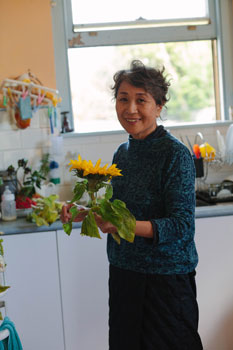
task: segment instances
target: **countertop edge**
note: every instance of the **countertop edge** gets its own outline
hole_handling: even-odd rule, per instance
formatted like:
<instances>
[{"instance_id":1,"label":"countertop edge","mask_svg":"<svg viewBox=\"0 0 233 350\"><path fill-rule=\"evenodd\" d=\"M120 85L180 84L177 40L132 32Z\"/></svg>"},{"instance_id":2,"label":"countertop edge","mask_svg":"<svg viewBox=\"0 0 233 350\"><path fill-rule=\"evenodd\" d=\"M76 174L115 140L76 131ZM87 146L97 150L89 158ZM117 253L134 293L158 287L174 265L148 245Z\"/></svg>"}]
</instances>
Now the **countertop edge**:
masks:
<instances>
[{"instance_id":1,"label":"countertop edge","mask_svg":"<svg viewBox=\"0 0 233 350\"><path fill-rule=\"evenodd\" d=\"M2 236L7 235L22 234L52 231L64 230L61 221L57 221L52 224L48 226L44 225L39 227L36 224L29 222L24 218L19 218L15 221L7 222L0 222L0 233ZM81 227L81 223L73 223L73 228L79 228Z\"/></svg>"},{"instance_id":2,"label":"countertop edge","mask_svg":"<svg viewBox=\"0 0 233 350\"><path fill-rule=\"evenodd\" d=\"M15 221L7 222L0 221L0 234L4 236L5 235L24 234L28 233L32 233L63 230L62 222L57 221L49 226L42 226L38 227L36 224L29 222L24 218L19 218ZM222 205L207 206L201 207L197 207L195 211L195 217L196 219L216 217L219 216L228 216L233 215L233 204L220 204ZM73 228L81 228L81 223L73 223Z\"/></svg>"}]
</instances>

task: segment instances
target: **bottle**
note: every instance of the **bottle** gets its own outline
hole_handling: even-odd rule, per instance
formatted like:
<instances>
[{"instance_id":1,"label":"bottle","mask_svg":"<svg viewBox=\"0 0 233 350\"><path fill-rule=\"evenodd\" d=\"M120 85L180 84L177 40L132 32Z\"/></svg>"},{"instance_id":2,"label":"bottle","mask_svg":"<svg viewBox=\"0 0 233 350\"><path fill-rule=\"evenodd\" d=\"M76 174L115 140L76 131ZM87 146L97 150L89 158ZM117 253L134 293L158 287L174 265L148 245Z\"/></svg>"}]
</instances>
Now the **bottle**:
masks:
<instances>
[{"instance_id":1,"label":"bottle","mask_svg":"<svg viewBox=\"0 0 233 350\"><path fill-rule=\"evenodd\" d=\"M60 184L60 176L59 163L57 161L53 160L54 161L51 161L49 166L50 168L50 182L54 183L55 185Z\"/></svg>"},{"instance_id":2,"label":"bottle","mask_svg":"<svg viewBox=\"0 0 233 350\"><path fill-rule=\"evenodd\" d=\"M5 221L9 221L16 220L17 216L16 211L16 205L15 198L14 194L10 191L9 186L7 186L6 185L5 190L2 195L1 209L2 213L2 220Z\"/></svg>"},{"instance_id":3,"label":"bottle","mask_svg":"<svg viewBox=\"0 0 233 350\"><path fill-rule=\"evenodd\" d=\"M51 141L50 156L50 160L51 160L49 165L50 169L50 182L51 182L56 185L60 184L60 172L59 163L60 163L63 152L63 137L59 135L51 135Z\"/></svg>"}]
</instances>

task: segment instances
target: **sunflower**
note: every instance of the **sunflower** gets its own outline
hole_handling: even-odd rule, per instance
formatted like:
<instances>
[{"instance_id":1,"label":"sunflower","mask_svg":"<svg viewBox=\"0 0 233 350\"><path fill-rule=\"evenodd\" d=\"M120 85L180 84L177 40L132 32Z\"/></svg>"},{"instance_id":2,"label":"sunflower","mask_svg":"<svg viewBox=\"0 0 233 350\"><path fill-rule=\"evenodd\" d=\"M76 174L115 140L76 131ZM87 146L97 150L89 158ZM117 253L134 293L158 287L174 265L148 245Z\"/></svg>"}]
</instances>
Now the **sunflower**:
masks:
<instances>
[{"instance_id":1,"label":"sunflower","mask_svg":"<svg viewBox=\"0 0 233 350\"><path fill-rule=\"evenodd\" d=\"M89 197L88 208L85 209L87 214L82 223L81 231L81 235L86 235L92 237L101 238L95 219L94 213L96 213L101 216L103 220L111 222L117 229L117 233L111 235L119 245L122 238L130 242L134 242L134 233L136 221L135 217L130 212L126 207L125 203L117 199L110 201L113 194L113 190L110 181L113 177L122 176L120 168L119 170L116 164L100 166L101 162L99 158L95 165L93 165L92 161L83 160L80 155L79 155L77 160L70 160L70 171L74 171L75 175L79 178L77 181L73 190L73 198L71 199L71 203L77 203L86 192ZM72 230L72 223L79 212L78 207L74 205L70 209L72 216L69 222L63 224L64 230L69 236ZM100 189L105 190L99 199L97 194Z\"/></svg>"},{"instance_id":2,"label":"sunflower","mask_svg":"<svg viewBox=\"0 0 233 350\"><path fill-rule=\"evenodd\" d=\"M105 180L110 180L112 177L117 176L122 176L121 171L122 170L118 169L116 164L112 164L109 168L108 165L109 164L107 164L102 167L100 166L101 162L101 159L98 160L94 166L91 160L87 161L82 159L80 155L78 155L78 160L70 160L70 163L67 165L71 165L70 170L71 171L75 171L76 175L82 178L86 178L85 177L89 178L93 178L94 177L99 179L101 178Z\"/></svg>"}]
</instances>

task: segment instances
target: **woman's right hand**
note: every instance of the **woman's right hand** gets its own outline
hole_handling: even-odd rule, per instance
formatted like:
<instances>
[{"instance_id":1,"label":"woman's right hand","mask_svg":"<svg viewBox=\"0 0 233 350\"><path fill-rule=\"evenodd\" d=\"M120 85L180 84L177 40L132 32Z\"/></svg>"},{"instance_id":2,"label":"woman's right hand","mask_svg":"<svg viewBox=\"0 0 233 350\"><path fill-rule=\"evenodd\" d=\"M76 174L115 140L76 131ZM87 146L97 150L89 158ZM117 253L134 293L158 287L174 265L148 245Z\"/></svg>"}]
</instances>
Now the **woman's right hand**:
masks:
<instances>
[{"instance_id":1,"label":"woman's right hand","mask_svg":"<svg viewBox=\"0 0 233 350\"><path fill-rule=\"evenodd\" d=\"M72 203L68 204L63 205L60 216L62 223L66 223L69 222L72 216L71 211L70 213L70 208L74 206L75 205L80 212L78 214L73 221L78 222L79 222L83 221L88 212L87 211L85 207L78 205L76 205Z\"/></svg>"}]
</instances>

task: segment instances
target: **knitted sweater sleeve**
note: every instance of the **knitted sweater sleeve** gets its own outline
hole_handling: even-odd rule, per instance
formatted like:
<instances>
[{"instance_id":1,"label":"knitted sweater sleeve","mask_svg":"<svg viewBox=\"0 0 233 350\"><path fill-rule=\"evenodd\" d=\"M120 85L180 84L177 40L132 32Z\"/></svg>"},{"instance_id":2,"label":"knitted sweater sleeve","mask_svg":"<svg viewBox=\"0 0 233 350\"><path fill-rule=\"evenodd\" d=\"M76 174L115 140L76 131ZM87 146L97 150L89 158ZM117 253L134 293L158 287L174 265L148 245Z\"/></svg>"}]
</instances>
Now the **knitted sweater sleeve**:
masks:
<instances>
[{"instance_id":1,"label":"knitted sweater sleeve","mask_svg":"<svg viewBox=\"0 0 233 350\"><path fill-rule=\"evenodd\" d=\"M195 167L190 152L185 148L180 148L178 153L177 149L172 152L166 165L163 176L164 185L163 185L161 194L164 202L165 214L162 218L156 219L152 219L153 223L152 224L156 229L156 240L157 244L162 244L177 240L189 241L193 239L194 231L195 205Z\"/></svg>"}]
</instances>

